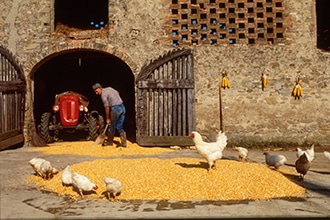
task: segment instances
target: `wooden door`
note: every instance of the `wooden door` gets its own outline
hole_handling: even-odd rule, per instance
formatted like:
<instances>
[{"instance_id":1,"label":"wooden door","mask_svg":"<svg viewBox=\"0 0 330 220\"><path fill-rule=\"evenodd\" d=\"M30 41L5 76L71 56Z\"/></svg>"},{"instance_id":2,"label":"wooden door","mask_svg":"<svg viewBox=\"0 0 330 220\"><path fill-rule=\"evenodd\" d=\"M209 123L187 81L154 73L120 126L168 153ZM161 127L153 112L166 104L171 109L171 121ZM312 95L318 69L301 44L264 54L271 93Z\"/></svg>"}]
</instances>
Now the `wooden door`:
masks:
<instances>
[{"instance_id":1,"label":"wooden door","mask_svg":"<svg viewBox=\"0 0 330 220\"><path fill-rule=\"evenodd\" d=\"M195 129L194 87L193 62L193 54L191 49L173 51L165 55L145 66L141 70L136 80L137 86L137 144L144 146L170 146L177 145L182 146L194 144L188 134Z\"/></svg>"},{"instance_id":2,"label":"wooden door","mask_svg":"<svg viewBox=\"0 0 330 220\"><path fill-rule=\"evenodd\" d=\"M26 85L25 80L24 73L21 67L11 53L6 49L0 46L0 150L19 144L24 142L23 130L24 122L24 113L25 103Z\"/></svg>"}]
</instances>

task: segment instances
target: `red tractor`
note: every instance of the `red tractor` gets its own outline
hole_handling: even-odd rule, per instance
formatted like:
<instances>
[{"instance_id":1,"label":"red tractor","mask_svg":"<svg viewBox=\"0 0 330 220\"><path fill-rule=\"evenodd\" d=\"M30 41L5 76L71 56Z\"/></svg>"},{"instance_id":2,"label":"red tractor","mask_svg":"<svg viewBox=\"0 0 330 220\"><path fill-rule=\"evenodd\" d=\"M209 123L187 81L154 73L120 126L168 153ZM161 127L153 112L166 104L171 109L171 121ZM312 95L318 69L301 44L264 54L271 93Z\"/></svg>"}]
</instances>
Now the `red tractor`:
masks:
<instances>
[{"instance_id":1,"label":"red tractor","mask_svg":"<svg viewBox=\"0 0 330 220\"><path fill-rule=\"evenodd\" d=\"M53 108L53 114L49 112L43 113L41 117L40 128L40 134L43 139L48 143L52 143L57 139L59 135L59 131L64 131L68 133L73 133L79 130L83 130L88 131L88 138L91 140L95 140L100 133L104 126L104 120L103 116L96 111L88 112L89 99L84 96L78 93L70 91L66 91L55 96L55 102Z\"/></svg>"}]
</instances>

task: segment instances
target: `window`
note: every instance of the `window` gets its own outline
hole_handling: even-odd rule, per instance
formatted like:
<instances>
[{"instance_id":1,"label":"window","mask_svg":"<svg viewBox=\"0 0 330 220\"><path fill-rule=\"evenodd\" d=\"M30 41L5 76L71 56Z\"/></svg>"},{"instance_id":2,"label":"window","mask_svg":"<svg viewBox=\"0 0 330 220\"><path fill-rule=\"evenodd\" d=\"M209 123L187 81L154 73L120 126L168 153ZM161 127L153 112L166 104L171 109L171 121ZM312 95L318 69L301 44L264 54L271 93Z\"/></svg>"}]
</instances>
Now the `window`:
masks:
<instances>
[{"instance_id":1,"label":"window","mask_svg":"<svg viewBox=\"0 0 330 220\"><path fill-rule=\"evenodd\" d=\"M78 0L80 1L72 0L55 0L55 20L54 18L55 26L55 31L57 26L61 24L66 26L70 28L77 28L82 30L103 29L108 23L108 0L99 0L95 1L89 0Z\"/></svg>"},{"instance_id":2,"label":"window","mask_svg":"<svg viewBox=\"0 0 330 220\"><path fill-rule=\"evenodd\" d=\"M330 51L330 15L329 11L330 7L330 1L328 0L316 0L317 26L317 48L322 49L326 51Z\"/></svg>"}]
</instances>

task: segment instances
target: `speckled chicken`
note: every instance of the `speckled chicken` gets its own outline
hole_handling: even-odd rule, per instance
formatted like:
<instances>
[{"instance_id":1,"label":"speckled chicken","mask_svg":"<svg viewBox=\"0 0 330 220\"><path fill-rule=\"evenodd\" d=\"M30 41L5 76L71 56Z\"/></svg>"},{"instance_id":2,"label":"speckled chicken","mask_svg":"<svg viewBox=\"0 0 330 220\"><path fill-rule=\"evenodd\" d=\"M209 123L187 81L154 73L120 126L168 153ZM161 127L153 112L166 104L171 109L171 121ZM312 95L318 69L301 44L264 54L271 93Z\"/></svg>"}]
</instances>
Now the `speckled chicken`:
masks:
<instances>
[{"instance_id":1,"label":"speckled chicken","mask_svg":"<svg viewBox=\"0 0 330 220\"><path fill-rule=\"evenodd\" d=\"M240 161L247 161L248 151L246 148L242 147L234 147L233 149L237 151L238 151L238 157Z\"/></svg>"},{"instance_id":2,"label":"speckled chicken","mask_svg":"<svg viewBox=\"0 0 330 220\"><path fill-rule=\"evenodd\" d=\"M299 174L299 177L303 180L305 175L306 175L310 167L311 162L308 159L306 153L304 153L296 160L295 165L296 170Z\"/></svg>"},{"instance_id":3,"label":"speckled chicken","mask_svg":"<svg viewBox=\"0 0 330 220\"><path fill-rule=\"evenodd\" d=\"M284 164L287 160L285 156L281 155L271 155L267 152L264 152L265 157L265 161L268 166L272 166L276 168L274 169L278 169L280 166L284 165Z\"/></svg>"},{"instance_id":4,"label":"speckled chicken","mask_svg":"<svg viewBox=\"0 0 330 220\"><path fill-rule=\"evenodd\" d=\"M106 189L108 196L109 200L111 197L114 198L120 195L121 192L123 187L122 183L118 179L107 177L105 177L104 180L105 186L106 184Z\"/></svg>"},{"instance_id":5,"label":"speckled chicken","mask_svg":"<svg viewBox=\"0 0 330 220\"><path fill-rule=\"evenodd\" d=\"M67 186L72 185L72 172L70 170L70 166L68 165L63 171L61 176L62 178L62 184L63 186Z\"/></svg>"},{"instance_id":6,"label":"speckled chicken","mask_svg":"<svg viewBox=\"0 0 330 220\"><path fill-rule=\"evenodd\" d=\"M209 165L208 172L211 168L215 170L215 161L222 158L222 152L226 146L227 144L227 138L225 134L223 132L219 131L216 142L204 142L201 135L196 131L192 131L189 136L193 139L196 148L199 154L207 160Z\"/></svg>"},{"instance_id":7,"label":"speckled chicken","mask_svg":"<svg viewBox=\"0 0 330 220\"><path fill-rule=\"evenodd\" d=\"M314 159L314 145L315 144L311 145L310 149L306 149L305 151L300 148L297 145L296 150L296 157L299 158L305 153L306 153L306 156L309 162L312 162Z\"/></svg>"},{"instance_id":8,"label":"speckled chicken","mask_svg":"<svg viewBox=\"0 0 330 220\"><path fill-rule=\"evenodd\" d=\"M72 184L75 188L79 190L79 194L83 197L83 192L90 192L98 189L98 186L89 180L86 176L73 172L72 175Z\"/></svg>"}]
</instances>

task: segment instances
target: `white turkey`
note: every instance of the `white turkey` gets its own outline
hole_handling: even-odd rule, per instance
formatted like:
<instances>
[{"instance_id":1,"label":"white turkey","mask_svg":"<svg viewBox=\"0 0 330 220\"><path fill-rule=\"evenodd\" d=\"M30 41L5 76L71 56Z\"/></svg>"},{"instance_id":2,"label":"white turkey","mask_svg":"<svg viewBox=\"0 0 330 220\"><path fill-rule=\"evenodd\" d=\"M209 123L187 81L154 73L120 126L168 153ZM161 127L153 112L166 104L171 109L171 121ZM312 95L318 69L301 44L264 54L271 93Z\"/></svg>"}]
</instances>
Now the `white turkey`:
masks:
<instances>
[{"instance_id":1,"label":"white turkey","mask_svg":"<svg viewBox=\"0 0 330 220\"><path fill-rule=\"evenodd\" d=\"M287 160L285 156L281 155L271 155L267 152L264 152L265 157L265 161L268 166L272 166L276 168L274 169L278 169L280 166L284 165L284 164Z\"/></svg>"},{"instance_id":2,"label":"white turkey","mask_svg":"<svg viewBox=\"0 0 330 220\"><path fill-rule=\"evenodd\" d=\"M83 192L90 192L98 189L98 186L92 182L85 176L74 172L73 174L72 172L72 185L77 189L78 189L80 195L83 197Z\"/></svg>"},{"instance_id":3,"label":"white turkey","mask_svg":"<svg viewBox=\"0 0 330 220\"><path fill-rule=\"evenodd\" d=\"M106 189L108 196L109 200L111 197L114 198L120 195L121 192L123 187L122 183L118 179L107 177L105 177L104 180L105 186L106 184Z\"/></svg>"}]
</instances>

